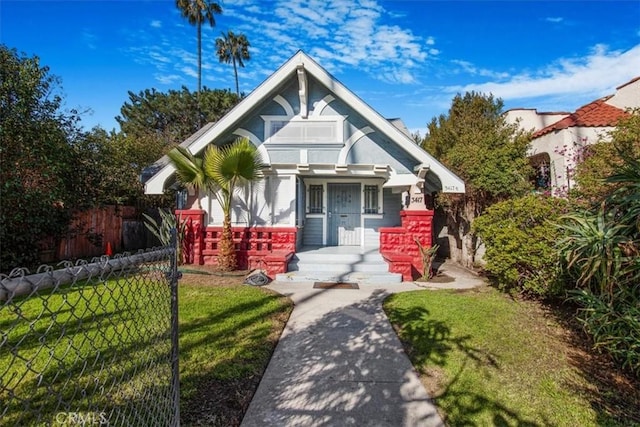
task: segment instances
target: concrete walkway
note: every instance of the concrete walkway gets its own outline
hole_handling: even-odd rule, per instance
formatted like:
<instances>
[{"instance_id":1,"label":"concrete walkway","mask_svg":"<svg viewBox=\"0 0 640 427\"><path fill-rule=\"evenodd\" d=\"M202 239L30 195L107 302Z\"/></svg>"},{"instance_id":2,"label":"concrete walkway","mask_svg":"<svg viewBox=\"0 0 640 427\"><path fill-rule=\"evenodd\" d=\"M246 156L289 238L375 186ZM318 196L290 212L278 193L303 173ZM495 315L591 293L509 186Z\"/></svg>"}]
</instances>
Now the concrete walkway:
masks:
<instances>
[{"instance_id":1,"label":"concrete walkway","mask_svg":"<svg viewBox=\"0 0 640 427\"><path fill-rule=\"evenodd\" d=\"M285 426L438 426L444 425L382 309L381 303L391 293L422 289L413 282L386 285L374 284L360 284L360 289L313 289L313 283L274 282L266 287L288 296L294 301L295 307L242 423L242 427ZM441 270L454 279L447 283L428 285L440 288L469 288L483 284L481 279L454 265L442 265Z\"/></svg>"}]
</instances>

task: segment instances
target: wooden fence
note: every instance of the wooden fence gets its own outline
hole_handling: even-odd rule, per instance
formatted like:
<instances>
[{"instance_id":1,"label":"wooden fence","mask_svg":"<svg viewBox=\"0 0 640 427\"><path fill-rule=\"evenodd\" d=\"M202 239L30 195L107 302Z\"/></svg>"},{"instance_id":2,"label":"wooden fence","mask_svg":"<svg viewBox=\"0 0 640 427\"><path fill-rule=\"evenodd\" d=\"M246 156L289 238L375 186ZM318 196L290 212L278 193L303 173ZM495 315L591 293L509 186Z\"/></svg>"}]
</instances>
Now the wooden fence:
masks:
<instances>
[{"instance_id":1,"label":"wooden fence","mask_svg":"<svg viewBox=\"0 0 640 427\"><path fill-rule=\"evenodd\" d=\"M103 255L108 252L115 253L126 250L131 251L146 247L146 234L144 225L138 218L136 208L131 206L112 206L78 212L70 225L67 235L57 244L51 244L41 252L41 262L48 262L59 260L69 260L81 258L88 258Z\"/></svg>"}]
</instances>

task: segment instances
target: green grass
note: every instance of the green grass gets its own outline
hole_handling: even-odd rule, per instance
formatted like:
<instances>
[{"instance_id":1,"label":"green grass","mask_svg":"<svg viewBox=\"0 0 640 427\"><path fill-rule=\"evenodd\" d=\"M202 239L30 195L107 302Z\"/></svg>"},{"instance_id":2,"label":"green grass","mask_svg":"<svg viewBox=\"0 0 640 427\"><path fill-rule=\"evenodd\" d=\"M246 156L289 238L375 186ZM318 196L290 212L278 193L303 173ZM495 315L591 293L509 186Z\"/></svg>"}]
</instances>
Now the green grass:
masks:
<instances>
[{"instance_id":1,"label":"green grass","mask_svg":"<svg viewBox=\"0 0 640 427\"><path fill-rule=\"evenodd\" d=\"M554 318L545 315L535 303L515 301L491 288L483 288L473 291L419 291L392 295L385 303L385 310L404 344L410 358L426 384L447 424L451 426L521 426L566 426L633 425L629 419L616 420L615 414L607 414L599 403L608 390L600 390L584 371L571 360L563 329Z\"/></svg>"},{"instance_id":2,"label":"green grass","mask_svg":"<svg viewBox=\"0 0 640 427\"><path fill-rule=\"evenodd\" d=\"M114 426L126 421L139 425L151 425L154 419L138 418L151 404L170 397L168 384L171 378L169 359L170 346L168 324L170 317L168 287L159 280L143 281L121 279L92 284L80 283L54 291L45 291L46 299L32 297L20 299L7 306L0 305L0 426L56 424L56 416L60 411L105 413ZM266 365L291 308L290 300L250 286L208 287L181 283L179 289L181 408L183 419L201 422L205 415L223 420L217 410L231 413L229 420L241 417L244 401L235 410L224 407L204 408L202 403L216 392L233 394L232 400L250 399L253 390L245 390L247 384L256 384ZM209 387L213 382L216 386L212 393Z\"/></svg>"},{"instance_id":3,"label":"green grass","mask_svg":"<svg viewBox=\"0 0 640 427\"><path fill-rule=\"evenodd\" d=\"M292 308L291 300L266 290L245 285L225 287L190 286L186 284L181 286L179 295L180 319L181 425L199 424L231 426L239 423L267 364Z\"/></svg>"}]
</instances>

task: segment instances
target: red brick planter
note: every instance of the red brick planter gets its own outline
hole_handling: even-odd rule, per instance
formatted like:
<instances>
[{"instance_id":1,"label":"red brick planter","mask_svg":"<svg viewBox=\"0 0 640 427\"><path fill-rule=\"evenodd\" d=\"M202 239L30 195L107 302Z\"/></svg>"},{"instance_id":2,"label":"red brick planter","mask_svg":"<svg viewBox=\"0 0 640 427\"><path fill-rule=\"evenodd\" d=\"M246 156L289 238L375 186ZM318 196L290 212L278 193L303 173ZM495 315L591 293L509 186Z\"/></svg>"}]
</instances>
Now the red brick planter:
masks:
<instances>
[{"instance_id":1,"label":"red brick planter","mask_svg":"<svg viewBox=\"0 0 640 427\"><path fill-rule=\"evenodd\" d=\"M389 265L389 271L403 274L403 280L408 281L413 280L422 275L423 268L421 255L418 247L414 239L417 238L424 247L432 247L432 225L434 212L431 210L404 210L400 212L402 223L401 227L384 227L379 229L380 237L380 252Z\"/></svg>"}]
</instances>

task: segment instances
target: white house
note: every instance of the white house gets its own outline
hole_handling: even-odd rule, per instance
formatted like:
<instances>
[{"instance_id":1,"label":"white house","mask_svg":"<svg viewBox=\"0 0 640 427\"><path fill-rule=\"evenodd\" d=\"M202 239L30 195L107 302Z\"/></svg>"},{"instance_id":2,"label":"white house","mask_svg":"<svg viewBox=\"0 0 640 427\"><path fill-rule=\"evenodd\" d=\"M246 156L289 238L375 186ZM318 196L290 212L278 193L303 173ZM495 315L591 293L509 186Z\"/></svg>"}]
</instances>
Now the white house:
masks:
<instances>
[{"instance_id":1,"label":"white house","mask_svg":"<svg viewBox=\"0 0 640 427\"><path fill-rule=\"evenodd\" d=\"M208 124L182 144L194 154L201 154L209 144L225 145L238 137L248 138L257 148L268 168L264 172L265 178L237 198L232 219L239 252L239 262L252 266L252 259L281 255L285 258L304 247L335 246L380 247L386 227L402 229L406 215L402 211L426 211L432 192L464 193L465 183L415 143L400 120L387 120L344 86L304 52L300 50L218 122ZM188 209L182 212L197 224L195 263L213 263L217 232L222 224L222 212L213 194L203 194L200 200L202 211ZM154 165L155 174L145 183L145 194L162 194L174 181L174 167L165 156ZM389 250L403 255L404 245L389 243ZM432 236L422 236L428 246Z\"/></svg>"},{"instance_id":2,"label":"white house","mask_svg":"<svg viewBox=\"0 0 640 427\"><path fill-rule=\"evenodd\" d=\"M572 178L574 169L584 146L608 139L608 133L615 128L619 120L627 115L629 109L640 108L640 76L616 88L616 92L582 106L572 113L564 112L539 112L534 109L512 109L505 113L508 122L513 123L519 120L519 125L526 130L534 130L530 151L532 163L538 170L536 187L550 190L557 195L564 195L574 184Z\"/></svg>"}]
</instances>

